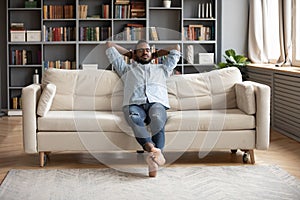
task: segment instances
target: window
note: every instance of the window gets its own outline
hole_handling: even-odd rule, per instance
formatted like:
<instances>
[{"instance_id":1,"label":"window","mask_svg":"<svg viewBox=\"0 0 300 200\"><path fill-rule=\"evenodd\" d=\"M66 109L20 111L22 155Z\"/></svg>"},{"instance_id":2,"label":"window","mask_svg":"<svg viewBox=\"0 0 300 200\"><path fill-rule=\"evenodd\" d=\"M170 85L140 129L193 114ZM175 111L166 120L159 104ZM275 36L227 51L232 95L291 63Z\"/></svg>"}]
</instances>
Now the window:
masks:
<instances>
[{"instance_id":1,"label":"window","mask_svg":"<svg viewBox=\"0 0 300 200\"><path fill-rule=\"evenodd\" d=\"M266 52L268 58L268 62L272 63L276 63L281 54L280 39L280 34L273 34L276 33L280 30L280 17L278 13L279 9L279 5L278 3L274 3L273 0L272 0L268 2L267 10L266 8L264 14L266 18L265 30L267 37L264 38L267 51Z\"/></svg>"},{"instance_id":2,"label":"window","mask_svg":"<svg viewBox=\"0 0 300 200\"><path fill-rule=\"evenodd\" d=\"M296 66L300 66L300 2L296 0L294 0L293 3L294 4L293 8L294 8L293 12L294 16L293 27L293 53L292 64Z\"/></svg>"}]
</instances>

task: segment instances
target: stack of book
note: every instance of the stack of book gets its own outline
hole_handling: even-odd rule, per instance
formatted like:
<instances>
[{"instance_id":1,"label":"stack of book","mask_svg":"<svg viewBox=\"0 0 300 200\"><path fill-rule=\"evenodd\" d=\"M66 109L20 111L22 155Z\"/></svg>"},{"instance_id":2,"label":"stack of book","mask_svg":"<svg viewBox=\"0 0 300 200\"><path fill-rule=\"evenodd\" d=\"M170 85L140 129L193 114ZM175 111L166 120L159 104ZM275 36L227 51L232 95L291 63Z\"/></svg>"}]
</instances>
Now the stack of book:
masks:
<instances>
[{"instance_id":1,"label":"stack of book","mask_svg":"<svg viewBox=\"0 0 300 200\"><path fill-rule=\"evenodd\" d=\"M133 41L143 39L145 39L145 30L144 25L140 24L132 23L128 23L124 28L123 34L123 38L121 40L129 41Z\"/></svg>"},{"instance_id":2,"label":"stack of book","mask_svg":"<svg viewBox=\"0 0 300 200\"><path fill-rule=\"evenodd\" d=\"M143 1L133 0L131 3L131 18L144 18L146 16L145 7L145 1Z\"/></svg>"},{"instance_id":3,"label":"stack of book","mask_svg":"<svg viewBox=\"0 0 300 200\"><path fill-rule=\"evenodd\" d=\"M110 5L108 4L102 4L101 7L100 14L100 18L108 19L110 16Z\"/></svg>"},{"instance_id":4,"label":"stack of book","mask_svg":"<svg viewBox=\"0 0 300 200\"><path fill-rule=\"evenodd\" d=\"M45 61L44 64L44 68L46 69L50 68L65 69L76 69L76 63L75 61L71 61L67 60L65 61L57 60L55 61Z\"/></svg>"},{"instance_id":5,"label":"stack of book","mask_svg":"<svg viewBox=\"0 0 300 200\"><path fill-rule=\"evenodd\" d=\"M12 109L22 109L22 100L21 96L14 96L16 97L12 97Z\"/></svg>"},{"instance_id":6,"label":"stack of book","mask_svg":"<svg viewBox=\"0 0 300 200\"><path fill-rule=\"evenodd\" d=\"M11 31L24 31L25 30L24 23L20 22L21 23L11 23L10 28Z\"/></svg>"},{"instance_id":7,"label":"stack of book","mask_svg":"<svg viewBox=\"0 0 300 200\"><path fill-rule=\"evenodd\" d=\"M111 27L80 27L80 41L103 41L107 39L111 36Z\"/></svg>"},{"instance_id":8,"label":"stack of book","mask_svg":"<svg viewBox=\"0 0 300 200\"><path fill-rule=\"evenodd\" d=\"M88 5L79 5L78 8L79 18L82 19L86 19L87 17L88 9Z\"/></svg>"},{"instance_id":9,"label":"stack of book","mask_svg":"<svg viewBox=\"0 0 300 200\"><path fill-rule=\"evenodd\" d=\"M114 17L118 19L125 18L130 18L130 11L131 7L130 2L129 0L116 0L115 3L115 9L114 11L115 15Z\"/></svg>"},{"instance_id":10,"label":"stack of book","mask_svg":"<svg viewBox=\"0 0 300 200\"><path fill-rule=\"evenodd\" d=\"M213 18L212 3L200 3L198 6L198 17L201 18Z\"/></svg>"},{"instance_id":11,"label":"stack of book","mask_svg":"<svg viewBox=\"0 0 300 200\"><path fill-rule=\"evenodd\" d=\"M10 64L13 65L21 65L32 64L32 51L23 49L24 50L11 50L10 53Z\"/></svg>"},{"instance_id":12,"label":"stack of book","mask_svg":"<svg viewBox=\"0 0 300 200\"><path fill-rule=\"evenodd\" d=\"M159 37L157 32L157 28L155 27L149 27L150 34L150 38L151 40L155 40L155 41L159 40Z\"/></svg>"},{"instance_id":13,"label":"stack of book","mask_svg":"<svg viewBox=\"0 0 300 200\"><path fill-rule=\"evenodd\" d=\"M43 8L43 18L46 19L67 19L74 18L74 6L72 5L44 5Z\"/></svg>"},{"instance_id":14,"label":"stack of book","mask_svg":"<svg viewBox=\"0 0 300 200\"><path fill-rule=\"evenodd\" d=\"M44 25L43 27L44 41L75 41L76 36L74 35L76 34L75 27L47 27Z\"/></svg>"},{"instance_id":15,"label":"stack of book","mask_svg":"<svg viewBox=\"0 0 300 200\"><path fill-rule=\"evenodd\" d=\"M190 24L192 25L185 26L183 32L184 38L188 39L189 40L213 40L213 36L214 34L212 29L214 28L212 27L205 26L198 24L200 25Z\"/></svg>"}]
</instances>

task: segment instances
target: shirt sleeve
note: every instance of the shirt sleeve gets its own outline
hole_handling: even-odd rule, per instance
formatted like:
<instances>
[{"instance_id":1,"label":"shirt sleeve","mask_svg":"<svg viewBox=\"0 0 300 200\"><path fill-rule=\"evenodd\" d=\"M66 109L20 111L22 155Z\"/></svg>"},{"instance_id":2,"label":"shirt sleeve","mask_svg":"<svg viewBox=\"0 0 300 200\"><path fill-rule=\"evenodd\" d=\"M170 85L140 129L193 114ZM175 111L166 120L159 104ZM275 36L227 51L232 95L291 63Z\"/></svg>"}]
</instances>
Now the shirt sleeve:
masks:
<instances>
[{"instance_id":1,"label":"shirt sleeve","mask_svg":"<svg viewBox=\"0 0 300 200\"><path fill-rule=\"evenodd\" d=\"M170 75L172 73L174 68L176 67L181 55L181 53L179 51L175 50L170 50L169 54L168 55L164 61L164 64L163 62L166 72L167 70Z\"/></svg>"},{"instance_id":2,"label":"shirt sleeve","mask_svg":"<svg viewBox=\"0 0 300 200\"><path fill-rule=\"evenodd\" d=\"M112 65L119 75L120 76L122 76L126 71L127 65L122 55L117 51L115 47L111 47L107 49L106 50L106 54L110 63Z\"/></svg>"}]
</instances>

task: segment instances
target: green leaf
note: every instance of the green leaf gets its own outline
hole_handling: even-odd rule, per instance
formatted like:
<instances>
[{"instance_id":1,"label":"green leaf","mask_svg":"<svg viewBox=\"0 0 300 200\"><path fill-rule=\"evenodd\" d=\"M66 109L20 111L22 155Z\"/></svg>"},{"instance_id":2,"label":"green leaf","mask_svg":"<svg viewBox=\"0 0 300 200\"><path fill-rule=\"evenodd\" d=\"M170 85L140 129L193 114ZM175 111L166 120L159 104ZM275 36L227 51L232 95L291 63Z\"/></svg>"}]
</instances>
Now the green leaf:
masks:
<instances>
[{"instance_id":1,"label":"green leaf","mask_svg":"<svg viewBox=\"0 0 300 200\"><path fill-rule=\"evenodd\" d=\"M226 50L225 53L228 57L233 56L231 57L235 57L236 54L234 50L232 49L228 49L230 50Z\"/></svg>"},{"instance_id":2,"label":"green leaf","mask_svg":"<svg viewBox=\"0 0 300 200\"><path fill-rule=\"evenodd\" d=\"M247 58L241 55L238 55L234 58L236 58L236 62L239 63L244 63L247 59Z\"/></svg>"},{"instance_id":3,"label":"green leaf","mask_svg":"<svg viewBox=\"0 0 300 200\"><path fill-rule=\"evenodd\" d=\"M225 54L226 55L223 55L227 63L234 63L230 57L231 56L229 56Z\"/></svg>"},{"instance_id":4,"label":"green leaf","mask_svg":"<svg viewBox=\"0 0 300 200\"><path fill-rule=\"evenodd\" d=\"M223 62L221 62L218 64L218 68L223 68L227 67L228 64Z\"/></svg>"}]
</instances>

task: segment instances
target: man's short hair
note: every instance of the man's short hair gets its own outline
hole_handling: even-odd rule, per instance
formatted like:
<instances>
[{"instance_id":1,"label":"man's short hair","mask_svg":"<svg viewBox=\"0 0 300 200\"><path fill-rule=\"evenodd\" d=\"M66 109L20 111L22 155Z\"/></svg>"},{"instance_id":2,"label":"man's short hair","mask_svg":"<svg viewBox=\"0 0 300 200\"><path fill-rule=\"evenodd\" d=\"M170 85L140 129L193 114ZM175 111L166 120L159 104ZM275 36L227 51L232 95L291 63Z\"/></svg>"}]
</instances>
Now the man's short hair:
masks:
<instances>
[{"instance_id":1,"label":"man's short hair","mask_svg":"<svg viewBox=\"0 0 300 200\"><path fill-rule=\"evenodd\" d=\"M137 44L135 46L135 50L136 50L138 45L144 43L145 43L149 45L149 44L146 40L140 39L142 40L138 40Z\"/></svg>"}]
</instances>

